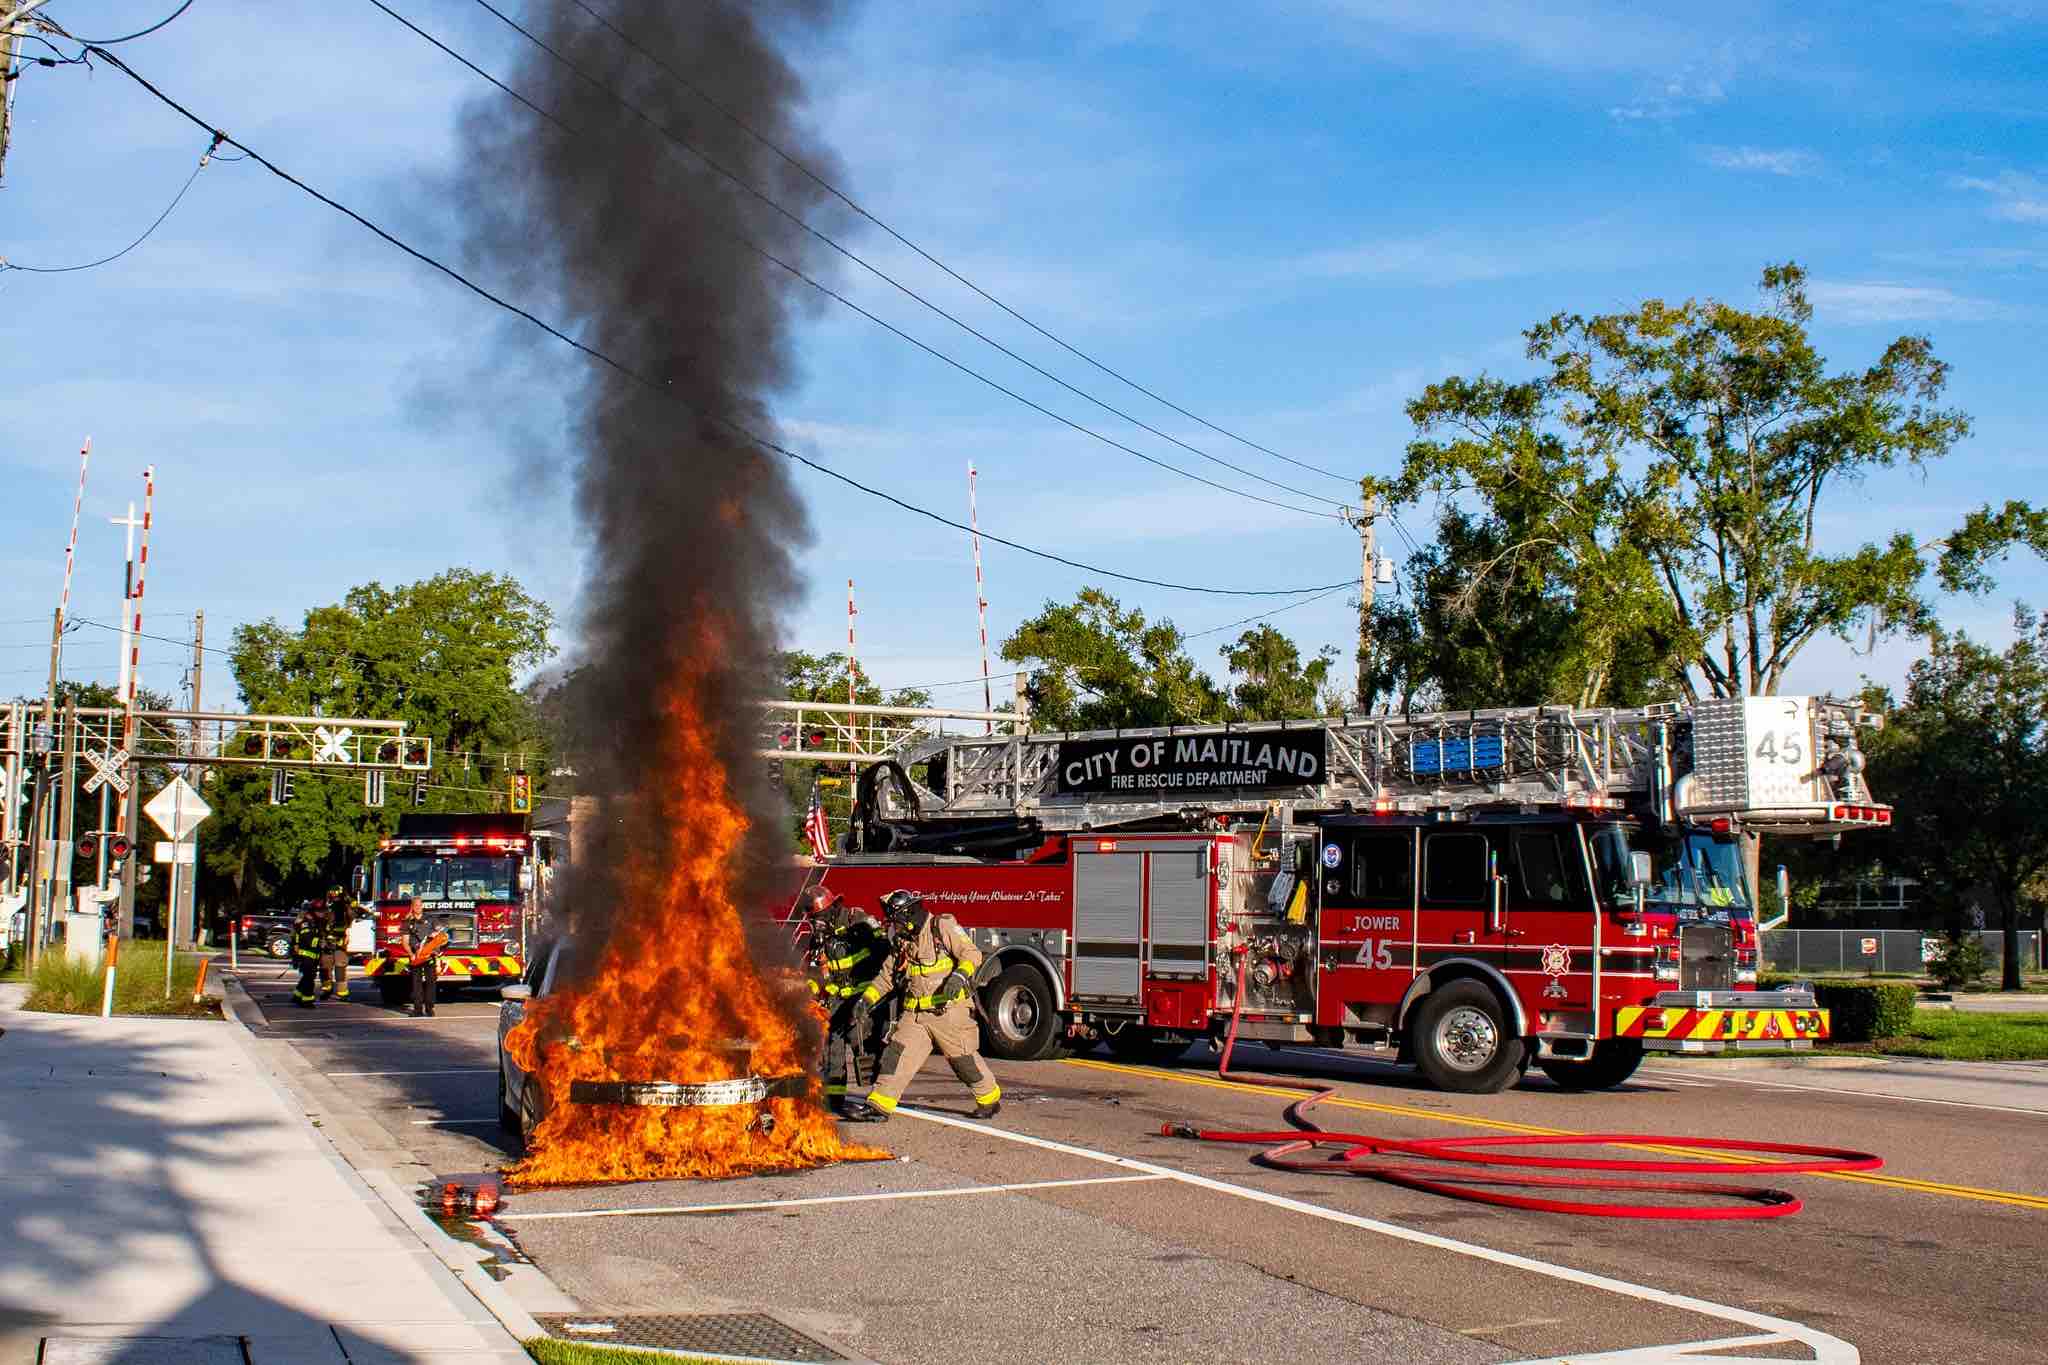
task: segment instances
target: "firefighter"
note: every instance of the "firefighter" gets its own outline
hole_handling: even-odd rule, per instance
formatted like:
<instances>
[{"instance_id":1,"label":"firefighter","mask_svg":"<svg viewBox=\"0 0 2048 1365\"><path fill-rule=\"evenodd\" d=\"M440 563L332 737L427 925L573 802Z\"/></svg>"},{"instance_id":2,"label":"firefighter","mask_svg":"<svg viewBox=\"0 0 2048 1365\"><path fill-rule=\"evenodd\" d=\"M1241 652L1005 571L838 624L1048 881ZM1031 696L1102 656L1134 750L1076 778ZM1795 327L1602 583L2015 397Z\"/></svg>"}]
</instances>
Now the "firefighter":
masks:
<instances>
[{"instance_id":1,"label":"firefighter","mask_svg":"<svg viewBox=\"0 0 2048 1365\"><path fill-rule=\"evenodd\" d=\"M812 930L810 988L827 1015L827 1028L822 1072L828 1098L841 1106L863 1086L872 1084L875 1074L871 1012L857 1007L862 990L881 970L890 946L879 928L868 916L850 911L843 899L820 887L809 893L805 908Z\"/></svg>"},{"instance_id":2,"label":"firefighter","mask_svg":"<svg viewBox=\"0 0 2048 1365\"><path fill-rule=\"evenodd\" d=\"M325 936L325 913L315 905L309 905L295 921L291 938L292 959L299 972L299 979L293 994L294 1003L302 1008L311 1009L316 1007L316 978L320 968Z\"/></svg>"},{"instance_id":3,"label":"firefighter","mask_svg":"<svg viewBox=\"0 0 2048 1365\"><path fill-rule=\"evenodd\" d=\"M914 893L898 889L882 901L894 950L857 998L856 1008L864 1017L889 992L902 988L901 1013L881 1057L881 1077L863 1100L849 1099L846 1116L858 1121L883 1122L894 1111L905 1089L934 1049L944 1056L975 1099L975 1118L993 1118L1000 1110L1000 1087L977 1052L978 1026L974 1017L972 980L983 955L950 914L932 915Z\"/></svg>"},{"instance_id":4,"label":"firefighter","mask_svg":"<svg viewBox=\"0 0 2048 1365\"><path fill-rule=\"evenodd\" d=\"M434 929L425 918L421 898L413 897L403 927L403 940L408 957L408 974L411 985L411 1001L409 1015L413 1017L432 1017L434 1012L439 950L426 954L423 960L413 960L434 936Z\"/></svg>"},{"instance_id":5,"label":"firefighter","mask_svg":"<svg viewBox=\"0 0 2048 1365\"><path fill-rule=\"evenodd\" d=\"M323 938L320 965L320 998L349 999L347 938L354 909L339 887L332 887L326 895L327 922Z\"/></svg>"}]
</instances>

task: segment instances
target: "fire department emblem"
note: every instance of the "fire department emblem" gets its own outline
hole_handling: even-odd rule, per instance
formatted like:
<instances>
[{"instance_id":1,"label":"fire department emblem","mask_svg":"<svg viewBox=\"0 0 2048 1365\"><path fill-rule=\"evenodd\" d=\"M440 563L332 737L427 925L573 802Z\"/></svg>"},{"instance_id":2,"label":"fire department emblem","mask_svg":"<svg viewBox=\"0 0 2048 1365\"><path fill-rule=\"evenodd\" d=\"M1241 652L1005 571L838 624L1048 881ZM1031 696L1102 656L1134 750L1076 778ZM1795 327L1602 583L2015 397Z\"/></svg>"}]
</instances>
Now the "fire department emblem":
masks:
<instances>
[{"instance_id":1,"label":"fire department emblem","mask_svg":"<svg viewBox=\"0 0 2048 1365\"><path fill-rule=\"evenodd\" d=\"M1552 944L1542 950L1540 961L1542 971L1551 978L1544 991L1545 998L1565 998L1567 993L1560 979L1570 971L1570 952L1564 945Z\"/></svg>"}]
</instances>

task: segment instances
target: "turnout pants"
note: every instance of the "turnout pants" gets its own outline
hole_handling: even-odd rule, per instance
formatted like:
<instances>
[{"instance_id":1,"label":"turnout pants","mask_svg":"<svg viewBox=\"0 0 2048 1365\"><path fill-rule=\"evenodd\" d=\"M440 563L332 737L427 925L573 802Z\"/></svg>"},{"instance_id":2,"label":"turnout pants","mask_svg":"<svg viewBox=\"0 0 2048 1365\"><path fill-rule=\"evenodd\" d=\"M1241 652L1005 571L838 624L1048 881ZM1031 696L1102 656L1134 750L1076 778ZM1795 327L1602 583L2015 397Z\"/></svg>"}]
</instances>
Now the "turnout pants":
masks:
<instances>
[{"instance_id":1,"label":"turnout pants","mask_svg":"<svg viewBox=\"0 0 2048 1365\"><path fill-rule=\"evenodd\" d=\"M320 958L312 953L294 956L300 975L293 993L293 1000L300 1005L311 1006L316 1002L316 979L320 964Z\"/></svg>"},{"instance_id":2,"label":"turnout pants","mask_svg":"<svg viewBox=\"0 0 2048 1365\"><path fill-rule=\"evenodd\" d=\"M437 962L431 959L427 962L409 966L408 973L411 985L411 1007L416 1012L431 1016L434 1012L435 985L437 976Z\"/></svg>"},{"instance_id":3,"label":"turnout pants","mask_svg":"<svg viewBox=\"0 0 2048 1365\"><path fill-rule=\"evenodd\" d=\"M934 1050L947 1059L956 1077L968 1088L977 1104L992 1104L1000 1098L1000 1087L978 1053L978 1028L966 1000L950 1002L942 1011L909 1010L902 1014L891 1033L880 1062L881 1076L867 1097L869 1103L886 1112L893 1111L908 1085Z\"/></svg>"},{"instance_id":4,"label":"turnout pants","mask_svg":"<svg viewBox=\"0 0 2048 1365\"><path fill-rule=\"evenodd\" d=\"M345 950L338 951L331 950L322 952L319 960L320 974L320 995L324 998L330 995L339 999L349 999L348 980L348 956Z\"/></svg>"},{"instance_id":5,"label":"turnout pants","mask_svg":"<svg viewBox=\"0 0 2048 1365\"><path fill-rule=\"evenodd\" d=\"M871 1041L871 1032L879 1029L879 1024L871 1019L864 1028L860 1023L854 1006L856 997L849 996L842 999L828 1019L824 1048L822 1075L828 1097L859 1094L863 1088L873 1085L876 1073L876 1050Z\"/></svg>"}]
</instances>

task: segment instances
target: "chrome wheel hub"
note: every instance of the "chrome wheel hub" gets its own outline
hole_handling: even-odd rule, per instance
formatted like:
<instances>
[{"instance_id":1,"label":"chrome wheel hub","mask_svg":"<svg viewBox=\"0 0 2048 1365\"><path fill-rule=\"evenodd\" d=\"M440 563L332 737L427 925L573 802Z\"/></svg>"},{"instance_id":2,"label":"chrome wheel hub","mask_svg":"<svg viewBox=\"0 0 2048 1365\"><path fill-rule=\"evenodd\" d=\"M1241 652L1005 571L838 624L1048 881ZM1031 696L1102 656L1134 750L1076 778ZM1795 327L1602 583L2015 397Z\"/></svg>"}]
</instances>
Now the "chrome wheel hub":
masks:
<instances>
[{"instance_id":1,"label":"chrome wheel hub","mask_svg":"<svg viewBox=\"0 0 2048 1365\"><path fill-rule=\"evenodd\" d=\"M1491 1062L1499 1049L1499 1033L1492 1019L1483 1011L1473 1006L1461 1005L1447 1012L1438 1023L1435 1031L1438 1055L1450 1066L1461 1071L1478 1071Z\"/></svg>"}]
</instances>

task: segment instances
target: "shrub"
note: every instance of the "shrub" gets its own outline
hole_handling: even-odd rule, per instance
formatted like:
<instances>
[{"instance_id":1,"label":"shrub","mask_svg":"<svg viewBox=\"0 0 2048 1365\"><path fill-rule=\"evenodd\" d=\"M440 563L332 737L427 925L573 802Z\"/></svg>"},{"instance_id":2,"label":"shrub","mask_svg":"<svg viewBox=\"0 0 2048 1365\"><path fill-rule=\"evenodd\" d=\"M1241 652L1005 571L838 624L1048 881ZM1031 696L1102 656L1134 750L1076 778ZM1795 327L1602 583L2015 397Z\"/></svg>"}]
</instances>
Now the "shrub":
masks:
<instances>
[{"instance_id":1,"label":"shrub","mask_svg":"<svg viewBox=\"0 0 2048 1365\"><path fill-rule=\"evenodd\" d=\"M118 1014L219 1016L219 1001L209 998L196 1005L191 1000L196 983L198 962L187 954L176 961L170 995L164 993L164 961L161 941L130 940L122 944L113 1010ZM59 945L41 954L31 975L25 1008L38 1011L80 1014L99 1014L105 981L99 964L77 961Z\"/></svg>"},{"instance_id":2,"label":"shrub","mask_svg":"<svg viewBox=\"0 0 2048 1365\"><path fill-rule=\"evenodd\" d=\"M1928 964L1929 973L1938 984L1949 990L1965 989L1974 984L1988 972L1990 965L1980 937L1974 934L1948 938Z\"/></svg>"},{"instance_id":3,"label":"shrub","mask_svg":"<svg viewBox=\"0 0 2048 1365\"><path fill-rule=\"evenodd\" d=\"M1903 983L1823 980L1815 983L1816 1004L1830 1012L1830 1039L1837 1042L1865 1042L1906 1033L1913 1023L1917 991L1913 985Z\"/></svg>"}]
</instances>

